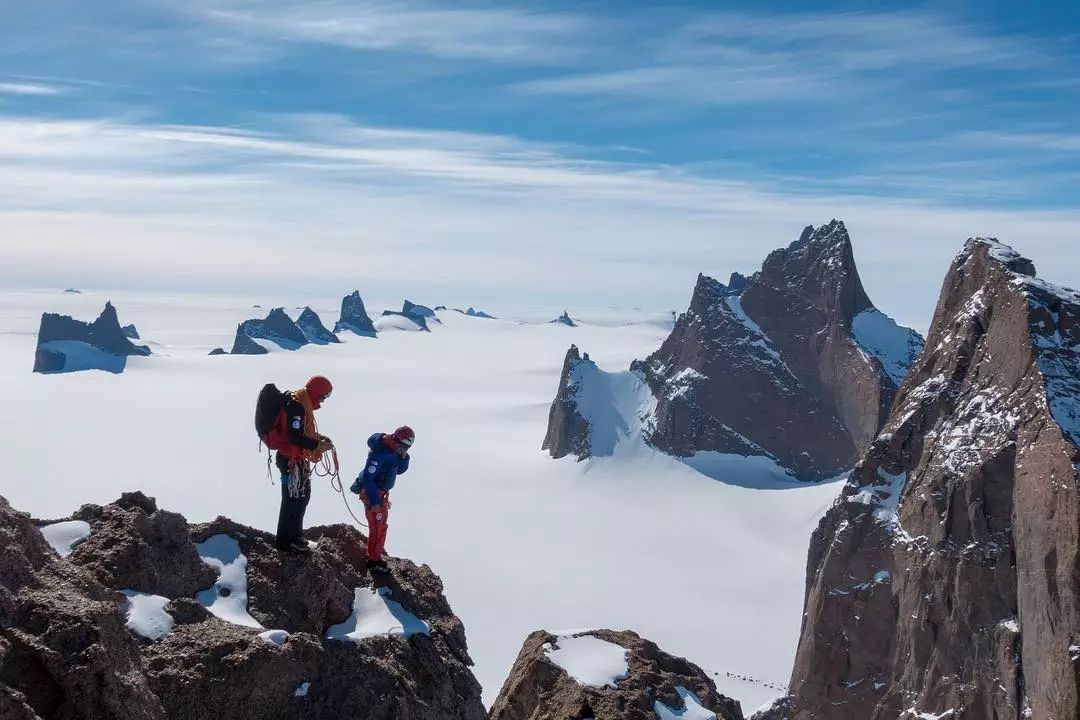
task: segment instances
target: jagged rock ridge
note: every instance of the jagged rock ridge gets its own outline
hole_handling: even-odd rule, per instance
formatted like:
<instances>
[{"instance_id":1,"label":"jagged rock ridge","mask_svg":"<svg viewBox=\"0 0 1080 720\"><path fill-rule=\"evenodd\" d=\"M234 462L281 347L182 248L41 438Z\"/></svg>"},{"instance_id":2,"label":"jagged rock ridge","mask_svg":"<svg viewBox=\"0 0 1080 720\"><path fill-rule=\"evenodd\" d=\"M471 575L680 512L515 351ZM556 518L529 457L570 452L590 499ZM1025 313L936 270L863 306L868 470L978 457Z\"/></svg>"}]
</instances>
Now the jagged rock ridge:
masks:
<instances>
[{"instance_id":1,"label":"jagged rock ridge","mask_svg":"<svg viewBox=\"0 0 1080 720\"><path fill-rule=\"evenodd\" d=\"M50 313L42 314L37 341L33 371L40 373L70 372L91 369L98 369L116 373L122 372L129 356L147 356L151 354L150 348L132 343L121 327L115 307L108 301L100 315L92 324L76 320L69 316Z\"/></svg>"},{"instance_id":2,"label":"jagged rock ridge","mask_svg":"<svg viewBox=\"0 0 1080 720\"><path fill-rule=\"evenodd\" d=\"M317 545L310 559L280 554L269 534L223 519L190 527L182 516L157 509L153 500L134 492L107 506L83 506L74 517L90 524L90 536L63 561L52 552L29 519L0 502L0 716L16 718L56 717L75 718L337 718L354 711L372 718L481 720L486 717L465 643L464 629L443 598L441 582L428 567L393 558L391 575L375 587L364 567L364 537L346 525L310 529L307 534ZM346 630L363 631L363 623L350 625L350 618L391 603L414 619L403 625L423 628L405 637L396 633L397 615L362 640L337 640ZM225 573L206 558L237 565L239 572Z\"/></svg>"},{"instance_id":3,"label":"jagged rock ridge","mask_svg":"<svg viewBox=\"0 0 1080 720\"><path fill-rule=\"evenodd\" d=\"M373 323L368 315L358 290L345 296L342 300L339 320L335 324L334 333L339 333L343 331L349 331L357 335L368 337L375 337L377 333Z\"/></svg>"},{"instance_id":4,"label":"jagged rock ridge","mask_svg":"<svg viewBox=\"0 0 1080 720\"><path fill-rule=\"evenodd\" d=\"M770 457L801 479L824 478L851 467L884 422L897 388L897 382L921 348L921 339L912 331L897 326L873 307L863 288L855 265L850 239L842 222L835 220L820 228L808 227L793 245L770 253L759 272L748 278L735 273L727 285L700 275L689 307L658 351L633 367L643 372L658 404L649 442L657 448L679 457L708 451Z\"/></svg>"},{"instance_id":5,"label":"jagged rock ridge","mask_svg":"<svg viewBox=\"0 0 1080 720\"><path fill-rule=\"evenodd\" d=\"M325 327L317 313L306 305L295 323L309 343L322 345L341 343L340 339Z\"/></svg>"},{"instance_id":6,"label":"jagged rock ridge","mask_svg":"<svg viewBox=\"0 0 1080 720\"><path fill-rule=\"evenodd\" d=\"M490 713L491 720L563 720L567 718L591 718L595 720L654 720L661 717L710 717L721 720L742 720L743 716L738 702L719 694L709 676L690 661L669 655L650 642L630 631L596 630L558 637L545 631L534 632L527 639ZM584 654L590 666L611 664L613 668L605 678L585 678L573 676L565 667L585 665L581 660ZM559 653L576 655L579 662L565 662Z\"/></svg>"},{"instance_id":7,"label":"jagged rock ridge","mask_svg":"<svg viewBox=\"0 0 1080 720\"><path fill-rule=\"evenodd\" d=\"M790 684L791 696L760 716L764 719L827 720L856 717L878 720L906 717L993 718L1072 718L1080 716L1080 451L1080 294L1036 279L1032 262L993 240L972 239L953 262L946 276L925 350L909 374L886 423L811 538L803 628Z\"/></svg>"},{"instance_id":8,"label":"jagged rock ridge","mask_svg":"<svg viewBox=\"0 0 1080 720\"><path fill-rule=\"evenodd\" d=\"M641 373L635 370L609 373L600 369L587 353L583 354L572 344L565 357L558 390L549 412L548 430L542 448L556 458L574 455L580 460L590 457L613 455L619 443L628 439L640 439L651 419L655 403Z\"/></svg>"},{"instance_id":9,"label":"jagged rock ridge","mask_svg":"<svg viewBox=\"0 0 1080 720\"><path fill-rule=\"evenodd\" d=\"M266 354L267 350L256 342L255 339L267 340L286 350L295 350L310 343L301 328L287 315L283 307L272 309L265 319L252 319L241 322L237 329L231 354Z\"/></svg>"},{"instance_id":10,"label":"jagged rock ridge","mask_svg":"<svg viewBox=\"0 0 1080 720\"><path fill-rule=\"evenodd\" d=\"M122 331L127 338L134 340L140 340L141 338L137 329L134 324L130 324L122 327Z\"/></svg>"}]
</instances>

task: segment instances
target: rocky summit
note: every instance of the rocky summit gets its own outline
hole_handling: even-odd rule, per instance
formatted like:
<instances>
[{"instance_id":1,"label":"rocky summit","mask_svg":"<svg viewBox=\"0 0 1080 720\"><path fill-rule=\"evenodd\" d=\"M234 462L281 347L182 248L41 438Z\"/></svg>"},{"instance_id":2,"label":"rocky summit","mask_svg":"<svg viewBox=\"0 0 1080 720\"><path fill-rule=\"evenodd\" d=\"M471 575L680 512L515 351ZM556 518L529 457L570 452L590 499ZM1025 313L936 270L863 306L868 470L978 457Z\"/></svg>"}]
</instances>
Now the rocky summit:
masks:
<instances>
[{"instance_id":1,"label":"rocky summit","mask_svg":"<svg viewBox=\"0 0 1080 720\"><path fill-rule=\"evenodd\" d=\"M252 319L242 322L237 329L231 354L264 354L268 351L254 340L256 339L267 340L286 350L295 350L310 343L303 330L286 314L284 307L272 309L265 319Z\"/></svg>"},{"instance_id":2,"label":"rocky summit","mask_svg":"<svg viewBox=\"0 0 1080 720\"><path fill-rule=\"evenodd\" d=\"M748 278L733 272L728 285L700 274L690 304L659 349L645 360L633 362L629 373L595 373L600 386L586 388L587 378L573 378L574 360L569 354L551 414L545 447L557 458L570 453L582 458L598 454L588 443L564 441L570 428L580 437L604 435L640 436L646 443L669 454L686 458L709 452L769 458L794 477L810 481L834 476L853 466L885 420L897 390L924 343L917 333L899 326L873 306L864 291L854 261L850 239L843 223L835 220L820 229L807 228L793 245L769 254L761 270ZM592 397L586 413L576 397Z\"/></svg>"},{"instance_id":3,"label":"rocky summit","mask_svg":"<svg viewBox=\"0 0 1080 720\"><path fill-rule=\"evenodd\" d=\"M954 260L944 282L925 349L903 385L889 418L813 535L809 552L805 615L788 697L760 716L761 720L815 720L920 718L1080 718L1080 425L1080 293L1039 280L1030 261L994 240L972 239Z\"/></svg>"},{"instance_id":4,"label":"rocky summit","mask_svg":"<svg viewBox=\"0 0 1080 720\"><path fill-rule=\"evenodd\" d=\"M118 373L123 372L128 356L147 356L152 353L148 347L133 344L119 323L117 311L111 302L107 302L100 316L92 324L77 320L69 316L47 313L42 314L37 341L33 371L39 373L56 373L95 369Z\"/></svg>"},{"instance_id":5,"label":"rocky summit","mask_svg":"<svg viewBox=\"0 0 1080 720\"><path fill-rule=\"evenodd\" d=\"M580 459L592 456L590 437L590 423L578 406L578 394L581 390L581 377L582 363L592 363L587 353L583 357L576 345L571 345L565 357L558 391L550 409L547 433L541 449L548 451L554 459L573 455Z\"/></svg>"},{"instance_id":6,"label":"rocky summit","mask_svg":"<svg viewBox=\"0 0 1080 720\"><path fill-rule=\"evenodd\" d=\"M324 326L318 314L306 305L295 323L309 343L322 345L341 343L340 339Z\"/></svg>"},{"instance_id":7,"label":"rocky summit","mask_svg":"<svg viewBox=\"0 0 1080 720\"><path fill-rule=\"evenodd\" d=\"M665 653L653 643L627 631L596 630L560 636L539 630L528 637L490 713L491 720L558 720L590 718L596 720L675 720L679 717L718 720L743 720L740 703L719 694L707 674L691 662Z\"/></svg>"},{"instance_id":8,"label":"rocky summit","mask_svg":"<svg viewBox=\"0 0 1080 720\"><path fill-rule=\"evenodd\" d=\"M820 228L807 227L795 243L769 254L760 271L748 278L735 274L728 285L700 275L688 310L679 317L671 334L654 354L634 366L643 373L658 403L648 442L671 455L686 456L708 451L769 457L801 479L826 478L854 465L862 448L874 437L884 421L900 383L923 343L915 332L900 327L874 308L863 288L855 264L850 238L842 222L835 220Z\"/></svg>"},{"instance_id":9,"label":"rocky summit","mask_svg":"<svg viewBox=\"0 0 1080 720\"><path fill-rule=\"evenodd\" d=\"M365 537L347 525L312 528L306 533L314 549L309 558L276 551L271 535L223 518L191 526L182 516L159 509L152 499L133 492L106 506L87 505L63 521L33 522L0 499L0 718L117 718L194 720L208 718L369 718L482 720L486 716L467 650L463 625L447 605L439 578L427 567L391 558L391 574L374 583L363 562Z\"/></svg>"},{"instance_id":10,"label":"rocky summit","mask_svg":"<svg viewBox=\"0 0 1080 720\"><path fill-rule=\"evenodd\" d=\"M364 337L375 337L377 333L372 321L368 314L358 290L342 298L339 320L334 325L334 333L339 333L343 331L348 331Z\"/></svg>"}]
</instances>

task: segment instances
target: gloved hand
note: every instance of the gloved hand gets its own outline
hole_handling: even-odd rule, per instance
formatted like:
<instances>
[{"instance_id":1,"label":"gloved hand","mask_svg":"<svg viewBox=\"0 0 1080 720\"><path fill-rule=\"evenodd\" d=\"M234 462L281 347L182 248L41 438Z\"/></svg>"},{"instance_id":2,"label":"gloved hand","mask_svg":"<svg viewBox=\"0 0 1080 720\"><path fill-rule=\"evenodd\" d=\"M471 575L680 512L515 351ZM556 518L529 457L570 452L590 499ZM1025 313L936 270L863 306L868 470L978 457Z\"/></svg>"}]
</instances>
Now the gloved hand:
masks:
<instances>
[{"instance_id":1,"label":"gloved hand","mask_svg":"<svg viewBox=\"0 0 1080 720\"><path fill-rule=\"evenodd\" d=\"M356 478L350 486L349 491L353 494L359 494L363 488L360 478Z\"/></svg>"},{"instance_id":2,"label":"gloved hand","mask_svg":"<svg viewBox=\"0 0 1080 720\"><path fill-rule=\"evenodd\" d=\"M319 442L317 448L317 452L323 453L328 451L334 448L333 442L328 437L319 435Z\"/></svg>"}]
</instances>

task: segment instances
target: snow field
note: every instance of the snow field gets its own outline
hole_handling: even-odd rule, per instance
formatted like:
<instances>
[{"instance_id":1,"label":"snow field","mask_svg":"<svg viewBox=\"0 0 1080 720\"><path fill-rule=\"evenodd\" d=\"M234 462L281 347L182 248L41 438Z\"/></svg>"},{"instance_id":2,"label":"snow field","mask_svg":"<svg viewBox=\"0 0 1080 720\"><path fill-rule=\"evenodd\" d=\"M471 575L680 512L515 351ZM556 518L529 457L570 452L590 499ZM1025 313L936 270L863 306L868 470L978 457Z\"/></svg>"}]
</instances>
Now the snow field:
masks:
<instances>
[{"instance_id":1,"label":"snow field","mask_svg":"<svg viewBox=\"0 0 1080 720\"><path fill-rule=\"evenodd\" d=\"M99 372L45 376L30 374L37 323L43 310L94 318L105 296L32 293L0 296L0 376L23 420L6 431L17 452L0 488L12 505L40 517L64 517L85 502L107 503L137 488L196 523L224 514L239 522L274 531L280 495L251 426L255 399L264 382L295 388L316 372L335 382L335 393L317 416L321 431L336 440L346 486L363 466L367 435L408 423L419 433L411 467L394 489L387 551L429 565L440 575L453 611L463 620L486 702L492 702L529 632L545 627L628 628L716 673L720 690L753 708L778 695L777 691L723 678L724 670L785 684L798 640L808 537L840 488L837 484L800 485L769 474L751 462L731 461L718 469L719 482L676 460L638 447L590 462L552 461L540 448L566 350L574 342L606 372L621 371L655 350L670 330L670 313L575 311L581 328L547 324L563 310L485 308L504 320L484 320L444 311L431 333L389 332L374 340L344 333L342 343L256 357L206 357L211 347L230 346L239 320L264 315L274 303L263 299L114 295L122 324L134 322L157 357L132 357L122 376ZM316 477L305 525L349 522L340 497ZM278 304L311 304L329 326L337 317L339 297ZM400 299L383 305L367 302L372 317L384 307L400 307ZM102 454L119 440L124 451L114 458Z\"/></svg>"}]
</instances>

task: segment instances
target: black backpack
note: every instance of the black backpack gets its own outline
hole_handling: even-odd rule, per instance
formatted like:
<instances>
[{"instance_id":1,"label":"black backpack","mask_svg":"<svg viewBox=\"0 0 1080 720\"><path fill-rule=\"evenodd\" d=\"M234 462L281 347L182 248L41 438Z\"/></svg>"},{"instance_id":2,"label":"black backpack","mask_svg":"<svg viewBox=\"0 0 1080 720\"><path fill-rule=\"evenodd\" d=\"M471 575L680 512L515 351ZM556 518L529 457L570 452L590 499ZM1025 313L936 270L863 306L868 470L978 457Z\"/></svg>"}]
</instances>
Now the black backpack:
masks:
<instances>
[{"instance_id":1,"label":"black backpack","mask_svg":"<svg viewBox=\"0 0 1080 720\"><path fill-rule=\"evenodd\" d=\"M280 450L286 445L288 441L284 418L284 411L291 397L290 393L281 391L272 383L268 383L261 390L258 396L254 419L256 432L261 442L271 450Z\"/></svg>"}]
</instances>

